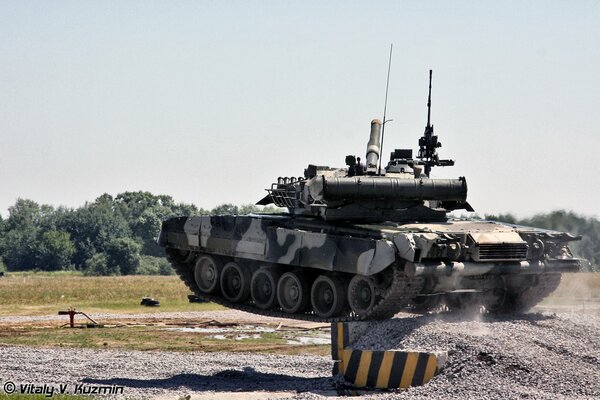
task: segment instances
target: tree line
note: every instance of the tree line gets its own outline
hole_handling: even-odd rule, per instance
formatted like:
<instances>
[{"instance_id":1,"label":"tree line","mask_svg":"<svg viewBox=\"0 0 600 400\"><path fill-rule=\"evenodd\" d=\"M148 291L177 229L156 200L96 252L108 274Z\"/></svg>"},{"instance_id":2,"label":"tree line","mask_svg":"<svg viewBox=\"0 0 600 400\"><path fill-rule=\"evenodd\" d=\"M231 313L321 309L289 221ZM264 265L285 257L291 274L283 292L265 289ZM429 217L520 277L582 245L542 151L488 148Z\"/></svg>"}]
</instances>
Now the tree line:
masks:
<instances>
[{"instance_id":1,"label":"tree line","mask_svg":"<svg viewBox=\"0 0 600 400\"><path fill-rule=\"evenodd\" d=\"M30 199L19 199L10 207L6 218L0 217L0 271L40 270L44 271L77 270L89 275L171 274L172 270L166 261L163 251L155 242L162 220L175 216L234 214L240 215L255 212L276 212L280 210L273 207L260 208L251 204L239 206L224 204L209 210L199 208L192 204L176 203L171 196L140 192L126 192L113 196L106 194L78 208L57 207L41 205ZM538 214L530 218L518 219L510 214L488 215L484 218L523 225L569 232L584 237L581 241L572 243L571 247L575 254L590 261L596 270L600 265L600 223L598 219L586 217L568 211L555 211L550 213Z\"/></svg>"},{"instance_id":2,"label":"tree line","mask_svg":"<svg viewBox=\"0 0 600 400\"><path fill-rule=\"evenodd\" d=\"M172 270L164 257L164 251L155 241L163 219L176 216L231 214L244 214L254 212L277 212L273 206L263 208L250 204L240 206L223 204L210 210L199 208L192 204L176 203L171 196L139 191L122 193L115 196L105 194L79 208L55 207L48 205L41 205L30 199L19 199L8 210L7 218L0 217L0 270L16 271L33 270L50 271L77 270L89 275L171 274Z\"/></svg>"}]
</instances>

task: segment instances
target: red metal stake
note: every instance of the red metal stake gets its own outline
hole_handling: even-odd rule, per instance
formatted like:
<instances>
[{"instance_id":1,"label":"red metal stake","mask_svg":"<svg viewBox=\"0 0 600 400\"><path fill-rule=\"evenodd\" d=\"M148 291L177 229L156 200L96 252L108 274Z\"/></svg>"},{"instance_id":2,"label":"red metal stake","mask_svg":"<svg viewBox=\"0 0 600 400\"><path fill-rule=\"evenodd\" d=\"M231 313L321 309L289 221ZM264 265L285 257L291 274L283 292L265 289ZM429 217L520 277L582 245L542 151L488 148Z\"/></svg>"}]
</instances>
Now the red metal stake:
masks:
<instances>
[{"instance_id":1,"label":"red metal stake","mask_svg":"<svg viewBox=\"0 0 600 400\"><path fill-rule=\"evenodd\" d=\"M84 316L90 321L92 322L94 326L99 326L97 325L99 324L86 314L84 312L76 311L76 309L71 307L66 311L60 311L59 310L58 315L69 315L69 319L70 323L69 324L71 328L74 328L74 317L76 314L80 314Z\"/></svg>"}]
</instances>

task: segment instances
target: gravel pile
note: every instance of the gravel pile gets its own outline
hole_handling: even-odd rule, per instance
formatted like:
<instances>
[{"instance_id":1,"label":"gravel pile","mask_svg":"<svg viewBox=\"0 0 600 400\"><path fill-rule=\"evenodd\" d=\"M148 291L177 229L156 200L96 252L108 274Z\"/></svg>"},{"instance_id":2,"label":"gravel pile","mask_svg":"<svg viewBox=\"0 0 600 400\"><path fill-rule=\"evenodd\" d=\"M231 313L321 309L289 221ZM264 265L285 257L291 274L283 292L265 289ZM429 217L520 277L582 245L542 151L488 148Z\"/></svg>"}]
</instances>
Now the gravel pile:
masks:
<instances>
[{"instance_id":1,"label":"gravel pile","mask_svg":"<svg viewBox=\"0 0 600 400\"><path fill-rule=\"evenodd\" d=\"M423 387L413 388L401 394L400 398L518 398L549 399L600 398L600 321L597 317L565 314L561 315L536 313L503 318L487 316L481 316L475 320L451 314L419 316L390 320L373 325L369 335L361 338L353 347L357 348L388 349L446 350L450 354L444 371Z\"/></svg>"}]
</instances>

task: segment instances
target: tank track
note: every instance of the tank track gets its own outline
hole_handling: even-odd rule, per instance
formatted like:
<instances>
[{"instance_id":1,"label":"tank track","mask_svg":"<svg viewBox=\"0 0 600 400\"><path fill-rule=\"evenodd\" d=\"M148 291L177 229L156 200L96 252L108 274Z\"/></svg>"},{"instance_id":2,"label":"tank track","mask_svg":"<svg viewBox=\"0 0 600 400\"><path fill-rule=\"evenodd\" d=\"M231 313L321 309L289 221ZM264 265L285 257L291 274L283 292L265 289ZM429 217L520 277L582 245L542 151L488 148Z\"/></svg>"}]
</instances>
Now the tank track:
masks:
<instances>
[{"instance_id":1,"label":"tank track","mask_svg":"<svg viewBox=\"0 0 600 400\"><path fill-rule=\"evenodd\" d=\"M311 312L291 314L275 309L271 310L263 310L255 307L251 301L240 303L232 303L221 297L204 293L200 291L194 280L192 265L175 261L171 257L167 257L178 276L195 295L202 299L222 305L226 307L260 315L282 318L304 320L314 322L342 322L364 320L381 320L391 318L406 307L409 302L420 293L424 283L423 278L410 278L405 276L401 268L394 264L391 284L382 295L379 301L368 315L360 316L353 314L330 318L322 318Z\"/></svg>"},{"instance_id":2,"label":"tank track","mask_svg":"<svg viewBox=\"0 0 600 400\"><path fill-rule=\"evenodd\" d=\"M523 312L528 310L536 305L556 290L561 281L562 275L558 273L554 274L542 274L538 276L538 281L537 285L527 287L526 289L519 293L512 306L514 311Z\"/></svg>"}]
</instances>

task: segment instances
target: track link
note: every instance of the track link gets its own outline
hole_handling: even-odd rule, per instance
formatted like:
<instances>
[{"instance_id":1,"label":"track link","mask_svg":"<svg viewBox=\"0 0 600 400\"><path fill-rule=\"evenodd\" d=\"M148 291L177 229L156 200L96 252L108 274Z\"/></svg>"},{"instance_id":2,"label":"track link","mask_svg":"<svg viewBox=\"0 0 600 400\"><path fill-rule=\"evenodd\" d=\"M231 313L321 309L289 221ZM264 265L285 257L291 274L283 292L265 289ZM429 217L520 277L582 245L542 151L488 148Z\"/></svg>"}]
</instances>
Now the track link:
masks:
<instances>
[{"instance_id":1,"label":"track link","mask_svg":"<svg viewBox=\"0 0 600 400\"><path fill-rule=\"evenodd\" d=\"M542 274L538 276L538 281L537 285L526 287L517 297L513 306L515 311L526 311L533 307L556 290L561 280L561 274L558 273L554 274Z\"/></svg>"},{"instance_id":2,"label":"track link","mask_svg":"<svg viewBox=\"0 0 600 400\"><path fill-rule=\"evenodd\" d=\"M232 303L219 296L206 294L200 291L194 280L193 265L179 262L168 256L169 261L176 272L189 289L199 298L231 308L251 313L274 317L320 322L340 322L364 320L374 320L389 319L402 310L415 297L420 293L424 283L422 278L407 278L401 269L395 264L390 268L393 268L391 283L381 295L379 301L368 315L360 316L353 314L330 318L321 318L311 312L289 314L277 309L271 310L263 310L255 307L252 301L241 303Z\"/></svg>"}]
</instances>

